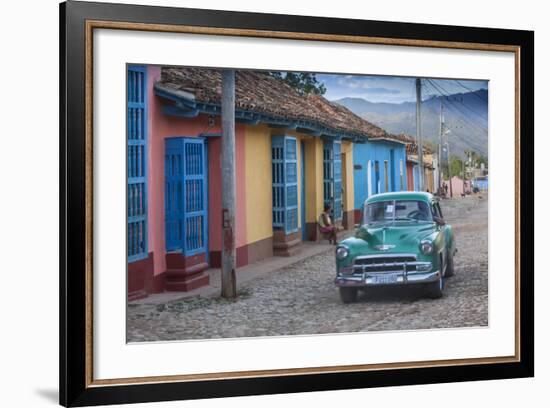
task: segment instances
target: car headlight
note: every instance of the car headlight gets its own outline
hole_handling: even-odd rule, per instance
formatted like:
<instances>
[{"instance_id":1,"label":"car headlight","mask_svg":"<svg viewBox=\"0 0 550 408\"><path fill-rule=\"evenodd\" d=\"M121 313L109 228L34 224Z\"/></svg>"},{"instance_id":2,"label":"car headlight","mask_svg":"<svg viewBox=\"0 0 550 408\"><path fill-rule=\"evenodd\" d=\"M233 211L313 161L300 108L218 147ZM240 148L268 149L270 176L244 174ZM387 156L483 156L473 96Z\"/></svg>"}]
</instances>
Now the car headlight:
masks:
<instances>
[{"instance_id":1,"label":"car headlight","mask_svg":"<svg viewBox=\"0 0 550 408\"><path fill-rule=\"evenodd\" d=\"M349 254L349 250L348 248L343 246L339 246L336 250L336 258L340 260L342 260L346 258Z\"/></svg>"},{"instance_id":2,"label":"car headlight","mask_svg":"<svg viewBox=\"0 0 550 408\"><path fill-rule=\"evenodd\" d=\"M420 244L421 251L425 254L429 254L432 253L433 249L433 245L431 241L427 240L423 240Z\"/></svg>"}]
</instances>

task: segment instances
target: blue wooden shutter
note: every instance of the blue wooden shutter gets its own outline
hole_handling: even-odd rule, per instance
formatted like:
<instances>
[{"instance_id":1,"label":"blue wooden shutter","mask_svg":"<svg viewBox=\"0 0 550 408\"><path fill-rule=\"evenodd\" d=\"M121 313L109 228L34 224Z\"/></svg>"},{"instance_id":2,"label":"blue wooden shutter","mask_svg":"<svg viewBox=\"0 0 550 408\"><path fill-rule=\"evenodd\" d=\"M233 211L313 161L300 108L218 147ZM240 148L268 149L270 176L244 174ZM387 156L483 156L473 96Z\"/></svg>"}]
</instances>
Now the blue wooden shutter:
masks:
<instances>
[{"instance_id":1,"label":"blue wooden shutter","mask_svg":"<svg viewBox=\"0 0 550 408\"><path fill-rule=\"evenodd\" d=\"M390 158L389 162L390 170L390 186L391 190L389 191L396 191L396 175L395 166L396 168L395 159L395 151L394 149L390 149Z\"/></svg>"},{"instance_id":2,"label":"blue wooden shutter","mask_svg":"<svg viewBox=\"0 0 550 408\"><path fill-rule=\"evenodd\" d=\"M203 139L197 138L167 138L165 144L165 221L166 247L167 251L180 250L187 256L207 251L207 212L208 208L207 195L206 147Z\"/></svg>"},{"instance_id":3,"label":"blue wooden shutter","mask_svg":"<svg viewBox=\"0 0 550 408\"><path fill-rule=\"evenodd\" d=\"M334 192L333 215L335 220L339 220L342 219L342 172L341 149L341 141L333 141L333 152L334 180Z\"/></svg>"},{"instance_id":4,"label":"blue wooden shutter","mask_svg":"<svg viewBox=\"0 0 550 408\"><path fill-rule=\"evenodd\" d=\"M186 256L206 251L207 235L207 199L206 156L204 140L196 138L186 138L184 141L184 159L185 165L184 178L185 182L184 189L185 215L185 252Z\"/></svg>"},{"instance_id":5,"label":"blue wooden shutter","mask_svg":"<svg viewBox=\"0 0 550 408\"><path fill-rule=\"evenodd\" d=\"M374 166L375 188L375 194L381 193L380 192L380 169L379 162L378 160L374 162Z\"/></svg>"},{"instance_id":6,"label":"blue wooden shutter","mask_svg":"<svg viewBox=\"0 0 550 408\"><path fill-rule=\"evenodd\" d=\"M297 163L297 143L295 137L283 136L272 136L272 162L273 224L274 228L283 229L287 234L298 231L298 208Z\"/></svg>"},{"instance_id":7,"label":"blue wooden shutter","mask_svg":"<svg viewBox=\"0 0 550 408\"><path fill-rule=\"evenodd\" d=\"M285 137L285 166L286 172L285 176L286 196L286 211L285 230L287 234L298 230L298 206L297 163L297 143L295 138L291 137Z\"/></svg>"},{"instance_id":8,"label":"blue wooden shutter","mask_svg":"<svg viewBox=\"0 0 550 408\"><path fill-rule=\"evenodd\" d=\"M323 147L323 170L324 202L332 207L333 217L336 221L342 219L342 172L341 149L341 141L325 140Z\"/></svg>"},{"instance_id":9,"label":"blue wooden shutter","mask_svg":"<svg viewBox=\"0 0 550 408\"><path fill-rule=\"evenodd\" d=\"M179 249L183 249L184 223L183 190L184 186L183 151L183 140L180 138L169 138L165 140L165 231L166 247L167 251L171 251Z\"/></svg>"},{"instance_id":10,"label":"blue wooden shutter","mask_svg":"<svg viewBox=\"0 0 550 408\"><path fill-rule=\"evenodd\" d=\"M128 182L127 199L127 253L129 262L141 259L147 258L147 139L146 68L139 66L129 66L127 72L127 178Z\"/></svg>"}]
</instances>

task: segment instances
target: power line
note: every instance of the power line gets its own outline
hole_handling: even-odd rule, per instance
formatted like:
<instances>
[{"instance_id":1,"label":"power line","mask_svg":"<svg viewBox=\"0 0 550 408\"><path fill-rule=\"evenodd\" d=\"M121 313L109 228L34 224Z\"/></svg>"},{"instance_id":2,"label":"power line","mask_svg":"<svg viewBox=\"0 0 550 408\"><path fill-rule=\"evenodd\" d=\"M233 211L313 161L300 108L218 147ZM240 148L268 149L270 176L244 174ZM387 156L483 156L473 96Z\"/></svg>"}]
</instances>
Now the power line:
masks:
<instances>
[{"instance_id":1,"label":"power line","mask_svg":"<svg viewBox=\"0 0 550 408\"><path fill-rule=\"evenodd\" d=\"M435 88L440 91L443 96L449 97L454 96L448 92L442 85L438 84L436 84L432 81L428 79L427 81L435 87L433 88ZM475 111L461 101L457 99L453 99L457 102L460 103L463 107L467 109L474 114L481 118L485 121L487 121L487 117L484 116Z\"/></svg>"},{"instance_id":2,"label":"power line","mask_svg":"<svg viewBox=\"0 0 550 408\"><path fill-rule=\"evenodd\" d=\"M455 123L460 123L463 125L459 128L463 128L466 126L476 133L479 132L487 133L487 129L482 127L475 122L471 121L469 117L466 117L462 111L448 100L441 97L441 91L436 90L431 84L425 83L430 86L430 88L426 87L427 95L435 96L438 95L441 102L448 108L453 108L451 112L455 112L455 115L451 116L450 119L454 119ZM483 151L483 145L476 143L470 143L471 145ZM457 128L456 124L453 128ZM464 116L468 119L464 119ZM451 128L449 125L447 128Z\"/></svg>"},{"instance_id":3,"label":"power line","mask_svg":"<svg viewBox=\"0 0 550 408\"><path fill-rule=\"evenodd\" d=\"M473 129L486 133L488 132L488 130L480 125L474 122L469 120L465 117L463 112L458 109L454 104L452 104L445 100L443 100L443 103L449 108L453 108L454 111L463 116L455 116L454 118L458 119L461 122L465 125L470 126L471 129Z\"/></svg>"},{"instance_id":4,"label":"power line","mask_svg":"<svg viewBox=\"0 0 550 408\"><path fill-rule=\"evenodd\" d=\"M485 132L487 132L486 128L472 120L467 114L456 105L452 99L448 98L450 95L446 94L435 85L431 80L427 80L431 87L435 90L442 96L443 96L442 101L449 107L453 107L455 111L461 114L466 120L462 119L466 124L477 127L479 129ZM480 115L476 112L469 109L474 113L482 118L485 123L488 119ZM463 107L467 108L467 106L462 103Z\"/></svg>"},{"instance_id":5,"label":"power line","mask_svg":"<svg viewBox=\"0 0 550 408\"><path fill-rule=\"evenodd\" d=\"M475 96L477 97L484 102L487 102L487 99L484 98L479 95L476 90L472 90L472 89L466 86L459 81L457 80L452 80L456 83L461 87L467 90Z\"/></svg>"},{"instance_id":6,"label":"power line","mask_svg":"<svg viewBox=\"0 0 550 408\"><path fill-rule=\"evenodd\" d=\"M464 124L469 126L473 129L483 130L481 131L487 132L487 130L476 123L465 119L469 119L457 106L448 99L445 98L445 94L441 98L442 93L436 90L435 87L431 84L429 84L432 88L437 91L440 100L444 103L446 107L454 109L452 110L462 116L455 116L455 118L459 120Z\"/></svg>"},{"instance_id":7,"label":"power line","mask_svg":"<svg viewBox=\"0 0 550 408\"><path fill-rule=\"evenodd\" d=\"M461 105L466 109L480 118L485 122L489 119L475 110L471 108L463 102L462 98L460 99L456 98L456 95L453 100L457 102ZM447 93L447 98L452 97L454 96L448 92L444 87L440 85L436 85L438 86L445 92Z\"/></svg>"},{"instance_id":8,"label":"power line","mask_svg":"<svg viewBox=\"0 0 550 408\"><path fill-rule=\"evenodd\" d=\"M448 92L443 86L439 84L435 84L432 80L428 80L433 87L437 90L450 101L455 101L459 103L465 108L479 117L485 121L487 121L487 117L484 116L480 114L463 103L463 101L456 99L450 99L448 98L454 96Z\"/></svg>"},{"instance_id":9,"label":"power line","mask_svg":"<svg viewBox=\"0 0 550 408\"><path fill-rule=\"evenodd\" d=\"M460 110L453 104L452 104L447 100L443 98L439 98L444 104L447 108L453 108L453 111L459 115L454 115L450 118L457 120L458 120L463 124L470 127L473 131L480 131L484 133L487 133L487 129L484 128L473 122L469 120L464 119L464 113ZM446 127L450 128L449 126Z\"/></svg>"},{"instance_id":10,"label":"power line","mask_svg":"<svg viewBox=\"0 0 550 408\"><path fill-rule=\"evenodd\" d=\"M472 129L476 129L485 133L489 132L488 131L487 129L473 121L469 120L460 109L458 109L455 105L444 99L443 98L443 103L449 108L453 108L453 110L457 113L463 116L455 116L455 118L462 122L464 124L471 127Z\"/></svg>"}]
</instances>

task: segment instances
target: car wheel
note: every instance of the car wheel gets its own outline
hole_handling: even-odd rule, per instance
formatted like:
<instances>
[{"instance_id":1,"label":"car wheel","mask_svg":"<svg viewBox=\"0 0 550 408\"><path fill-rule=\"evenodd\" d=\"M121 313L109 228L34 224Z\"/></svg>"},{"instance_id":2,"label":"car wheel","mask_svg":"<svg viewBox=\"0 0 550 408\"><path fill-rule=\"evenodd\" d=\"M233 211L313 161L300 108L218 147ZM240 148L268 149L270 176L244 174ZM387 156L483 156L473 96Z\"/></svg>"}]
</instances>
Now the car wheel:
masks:
<instances>
[{"instance_id":1,"label":"car wheel","mask_svg":"<svg viewBox=\"0 0 550 408\"><path fill-rule=\"evenodd\" d=\"M449 255L447 261L447 265L445 273L445 276L446 278L451 277L454 275L454 255Z\"/></svg>"},{"instance_id":2,"label":"car wheel","mask_svg":"<svg viewBox=\"0 0 550 408\"><path fill-rule=\"evenodd\" d=\"M343 303L352 303L356 300L358 291L357 288L340 287L339 290L340 297Z\"/></svg>"},{"instance_id":3,"label":"car wheel","mask_svg":"<svg viewBox=\"0 0 550 408\"><path fill-rule=\"evenodd\" d=\"M440 276L438 280L434 282L428 284L427 289L427 296L433 299L441 298L443 294L444 283L444 279L441 273Z\"/></svg>"}]
</instances>

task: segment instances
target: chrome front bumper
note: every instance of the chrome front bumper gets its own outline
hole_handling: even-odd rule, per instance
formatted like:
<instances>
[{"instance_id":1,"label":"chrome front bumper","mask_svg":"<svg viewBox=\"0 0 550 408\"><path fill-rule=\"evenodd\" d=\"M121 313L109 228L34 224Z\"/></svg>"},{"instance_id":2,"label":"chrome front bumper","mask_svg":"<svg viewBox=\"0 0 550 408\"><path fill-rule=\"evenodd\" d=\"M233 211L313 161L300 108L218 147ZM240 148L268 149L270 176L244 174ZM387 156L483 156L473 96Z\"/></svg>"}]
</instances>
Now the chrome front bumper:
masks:
<instances>
[{"instance_id":1,"label":"chrome front bumper","mask_svg":"<svg viewBox=\"0 0 550 408\"><path fill-rule=\"evenodd\" d=\"M440 271L432 271L425 273L413 272L396 274L395 281L379 279L377 275L383 275L387 276L392 274L391 272L377 273L367 273L360 275L355 274L351 275L338 275L334 281L337 286L348 287L352 286L357 287L373 286L398 285L433 282L438 280L440 276Z\"/></svg>"},{"instance_id":2,"label":"chrome front bumper","mask_svg":"<svg viewBox=\"0 0 550 408\"><path fill-rule=\"evenodd\" d=\"M335 285L345 287L354 286L356 287L367 286L399 285L421 283L427 283L437 281L440 277L440 270L432 271L432 262L417 261L415 256L411 254L396 254L394 259L404 258L408 258L407 261L402 260L387 262L383 260L384 256L371 256L359 257L354 260L354 265L347 267L340 268L339 272L335 280ZM368 258L369 263L363 264L357 262Z\"/></svg>"}]
</instances>

